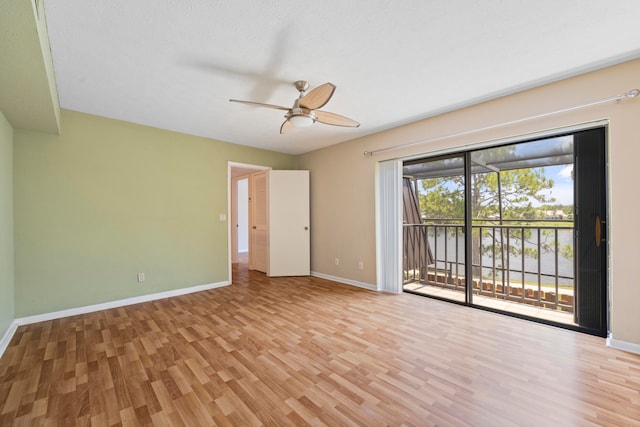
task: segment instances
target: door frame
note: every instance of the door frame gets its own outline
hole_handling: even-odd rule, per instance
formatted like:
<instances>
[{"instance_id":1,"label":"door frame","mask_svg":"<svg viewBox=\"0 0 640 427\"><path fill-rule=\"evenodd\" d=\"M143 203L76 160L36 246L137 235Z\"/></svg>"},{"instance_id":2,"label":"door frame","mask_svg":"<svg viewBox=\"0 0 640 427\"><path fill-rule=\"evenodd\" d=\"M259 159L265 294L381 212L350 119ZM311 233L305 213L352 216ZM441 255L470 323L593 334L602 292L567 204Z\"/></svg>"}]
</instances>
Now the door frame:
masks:
<instances>
[{"instance_id":1,"label":"door frame","mask_svg":"<svg viewBox=\"0 0 640 427\"><path fill-rule=\"evenodd\" d=\"M233 253L234 248L233 241L234 235L233 226L234 220L233 215L235 210L237 210L237 206L232 205L237 202L237 189L233 184L234 178L247 177L251 173L273 169L267 166L228 161L227 164L227 237L228 249L227 253L228 257L228 279L229 283L233 283L232 271Z\"/></svg>"}]
</instances>

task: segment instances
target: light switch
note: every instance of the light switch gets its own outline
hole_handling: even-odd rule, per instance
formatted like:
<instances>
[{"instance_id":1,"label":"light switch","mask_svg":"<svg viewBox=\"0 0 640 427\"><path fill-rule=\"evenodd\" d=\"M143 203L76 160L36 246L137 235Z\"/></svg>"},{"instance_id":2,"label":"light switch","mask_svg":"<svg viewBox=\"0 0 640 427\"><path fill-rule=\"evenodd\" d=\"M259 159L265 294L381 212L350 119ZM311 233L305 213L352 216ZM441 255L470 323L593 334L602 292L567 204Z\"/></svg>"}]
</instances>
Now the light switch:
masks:
<instances>
[{"instance_id":1,"label":"light switch","mask_svg":"<svg viewBox=\"0 0 640 427\"><path fill-rule=\"evenodd\" d=\"M226 221L227 219L227 215L223 213L220 213L219 216L219 221Z\"/></svg>"}]
</instances>

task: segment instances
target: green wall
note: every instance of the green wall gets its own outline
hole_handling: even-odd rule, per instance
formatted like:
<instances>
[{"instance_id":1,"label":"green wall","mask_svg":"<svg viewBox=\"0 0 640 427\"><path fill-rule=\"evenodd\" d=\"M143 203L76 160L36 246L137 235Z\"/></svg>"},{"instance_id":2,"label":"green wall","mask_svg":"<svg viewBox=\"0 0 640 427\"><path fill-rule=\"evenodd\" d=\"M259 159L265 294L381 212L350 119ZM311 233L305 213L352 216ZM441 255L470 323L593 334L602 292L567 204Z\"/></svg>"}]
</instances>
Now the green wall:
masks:
<instances>
[{"instance_id":1,"label":"green wall","mask_svg":"<svg viewBox=\"0 0 640 427\"><path fill-rule=\"evenodd\" d=\"M14 248L13 229L14 225L13 208L13 129L2 113L0 113L0 339L4 335L14 318Z\"/></svg>"},{"instance_id":2,"label":"green wall","mask_svg":"<svg viewBox=\"0 0 640 427\"><path fill-rule=\"evenodd\" d=\"M15 317L49 312L147 294L228 280L227 222L219 220L219 213L227 213L227 161L270 166L276 169L294 169L296 157L157 129L62 109L62 134L58 136L16 129L14 150L15 228ZM137 283L135 275L143 271L147 277L144 283Z\"/></svg>"}]
</instances>

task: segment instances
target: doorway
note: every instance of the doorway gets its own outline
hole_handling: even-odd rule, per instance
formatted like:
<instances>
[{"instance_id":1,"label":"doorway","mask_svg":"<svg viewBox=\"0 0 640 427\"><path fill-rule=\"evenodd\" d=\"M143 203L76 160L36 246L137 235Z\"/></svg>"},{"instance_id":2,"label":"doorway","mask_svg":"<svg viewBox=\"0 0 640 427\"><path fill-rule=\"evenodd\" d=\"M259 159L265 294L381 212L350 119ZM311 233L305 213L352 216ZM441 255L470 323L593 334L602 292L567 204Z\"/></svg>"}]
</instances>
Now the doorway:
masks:
<instances>
[{"instance_id":1,"label":"doorway","mask_svg":"<svg viewBox=\"0 0 640 427\"><path fill-rule=\"evenodd\" d=\"M248 270L250 250L249 237L250 210L249 207L249 176L253 173L272 169L270 167L233 162L228 162L229 204L228 209L229 215L228 228L229 250L228 256L229 262L229 281L233 284L233 272L240 270Z\"/></svg>"},{"instance_id":2,"label":"doorway","mask_svg":"<svg viewBox=\"0 0 640 427\"><path fill-rule=\"evenodd\" d=\"M247 263L249 251L249 194L248 190L249 184L249 177L243 177L233 178L232 183L232 192L235 192L235 202L232 206L233 213L232 214L232 263ZM233 232L235 226L235 233Z\"/></svg>"},{"instance_id":3,"label":"doorway","mask_svg":"<svg viewBox=\"0 0 640 427\"><path fill-rule=\"evenodd\" d=\"M574 329L605 337L607 330L607 295L606 128L600 127L570 133L436 157L430 157L404 162L403 290Z\"/></svg>"}]
</instances>

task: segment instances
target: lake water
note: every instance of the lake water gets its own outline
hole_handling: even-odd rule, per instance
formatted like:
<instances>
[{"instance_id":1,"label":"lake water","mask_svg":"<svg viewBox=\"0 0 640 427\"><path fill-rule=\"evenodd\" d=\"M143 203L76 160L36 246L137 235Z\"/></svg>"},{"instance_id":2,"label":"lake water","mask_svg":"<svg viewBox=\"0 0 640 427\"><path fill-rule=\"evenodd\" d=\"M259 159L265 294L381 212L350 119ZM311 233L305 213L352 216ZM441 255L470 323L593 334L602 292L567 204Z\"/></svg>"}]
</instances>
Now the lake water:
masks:
<instances>
[{"instance_id":1,"label":"lake water","mask_svg":"<svg viewBox=\"0 0 640 427\"><path fill-rule=\"evenodd\" d=\"M445 260L445 239L446 241L447 263L456 262L456 239L459 267L458 271L462 274L463 269L465 241L464 234L460 233L456 236L439 229L437 240L433 238L433 228L430 228L429 243L434 256L439 262L437 267L442 268ZM540 249L540 264L541 282L545 284L555 284L556 267L554 237L553 232L546 230L550 235L541 234L541 244L551 246L551 250ZM520 254L522 246L522 239L513 237L514 230L508 243L516 253L507 254L506 249L504 255L504 264L510 269L510 280L520 282L523 275L518 271L522 269L523 258ZM568 277L558 279L560 285L573 285L574 269L574 262L573 257L566 257L558 252L557 275ZM492 277L493 256L492 251L494 239L487 235L482 238L483 254L482 258L483 272L484 277ZM524 260L525 270L532 273L525 274L525 281L537 283L538 279L538 258L525 252ZM558 230L558 247L563 248L566 244L573 248L573 229L568 230ZM531 236L525 236L525 251L538 251L538 238L537 233L534 229ZM500 236L498 231L495 238L496 244L496 257L495 264L496 268L502 266L502 256L500 252ZM497 269L496 274L496 280L501 280L501 270ZM505 249L507 244L506 231L504 231ZM521 231L514 232L519 236ZM455 272L455 265L451 268Z\"/></svg>"}]
</instances>

